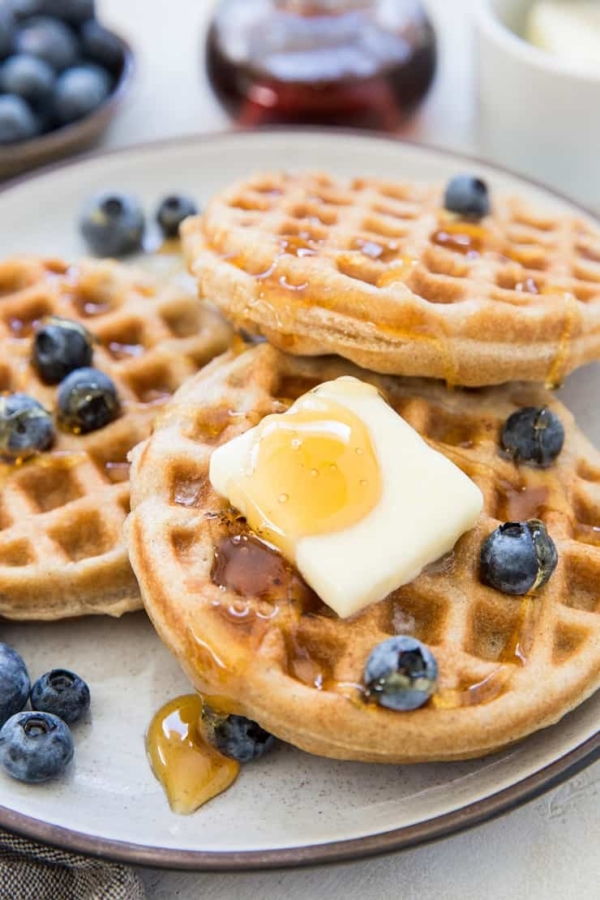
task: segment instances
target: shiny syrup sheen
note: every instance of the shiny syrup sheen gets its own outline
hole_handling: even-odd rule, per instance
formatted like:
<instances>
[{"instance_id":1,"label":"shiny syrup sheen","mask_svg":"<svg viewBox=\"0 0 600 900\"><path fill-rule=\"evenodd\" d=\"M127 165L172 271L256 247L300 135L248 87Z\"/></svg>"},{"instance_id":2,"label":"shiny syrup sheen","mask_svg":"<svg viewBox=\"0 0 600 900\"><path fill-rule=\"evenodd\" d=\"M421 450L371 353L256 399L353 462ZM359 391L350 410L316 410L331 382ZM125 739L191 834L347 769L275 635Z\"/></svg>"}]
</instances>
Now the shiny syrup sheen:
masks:
<instances>
[{"instance_id":1,"label":"shiny syrup sheen","mask_svg":"<svg viewBox=\"0 0 600 900\"><path fill-rule=\"evenodd\" d=\"M252 453L252 471L230 480L230 498L234 507L243 511L253 532L279 549L289 558L293 558L296 545L303 537L332 533L351 527L362 520L376 506L382 491L381 473L368 429L359 417L345 406L316 393L310 393L300 400L293 411L263 419ZM375 389L353 379L344 384L343 391L375 394Z\"/></svg>"},{"instance_id":2,"label":"shiny syrup sheen","mask_svg":"<svg viewBox=\"0 0 600 900\"><path fill-rule=\"evenodd\" d=\"M146 736L146 748L152 771L163 787L172 810L180 814L190 814L214 797L224 792L236 779L240 769L239 763L219 753L205 738L201 723L203 701L197 694L180 696L164 705L153 717Z\"/></svg>"}]
</instances>

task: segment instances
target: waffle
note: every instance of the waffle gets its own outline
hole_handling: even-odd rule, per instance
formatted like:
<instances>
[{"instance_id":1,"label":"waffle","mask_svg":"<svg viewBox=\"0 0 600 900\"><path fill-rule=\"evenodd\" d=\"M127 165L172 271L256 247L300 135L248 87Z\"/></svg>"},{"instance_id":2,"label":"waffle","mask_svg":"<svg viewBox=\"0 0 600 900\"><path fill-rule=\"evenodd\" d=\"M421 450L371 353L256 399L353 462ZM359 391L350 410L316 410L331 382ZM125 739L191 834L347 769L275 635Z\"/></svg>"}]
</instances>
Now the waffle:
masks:
<instances>
[{"instance_id":1,"label":"waffle","mask_svg":"<svg viewBox=\"0 0 600 900\"><path fill-rule=\"evenodd\" d=\"M132 510L126 529L132 563L148 611L162 639L176 655L195 687L219 708L249 716L281 738L309 752L337 758L393 763L459 759L483 755L552 723L593 692L600 680L600 519L600 456L578 431L568 410L539 385L517 384L480 391L449 391L434 382L374 375L336 358L316 360L288 356L265 344L238 355L222 356L178 391L149 440L133 451ZM427 569L418 579L350 619L341 620L323 604L280 557L260 548L260 561L250 556L223 581L217 560L232 543L248 540L247 526L210 487L208 469L211 450L253 426L267 414L284 411L292 401L319 382L352 373L384 390L391 404L434 446L471 476L485 494L485 510L476 529L463 536L451 554ZM479 583L478 560L482 541L501 521L541 517L556 544L560 561L547 586L531 597L511 598ZM432 647L440 668L439 690L424 708L408 713L394 712L365 701L361 681L366 659L376 644L397 633L414 635ZM558 413L567 431L565 446L554 466L545 470L516 465L498 451L499 428L506 417L522 405L545 405Z\"/></svg>"},{"instance_id":2,"label":"waffle","mask_svg":"<svg viewBox=\"0 0 600 900\"><path fill-rule=\"evenodd\" d=\"M52 314L82 322L100 341L94 350L94 365L111 375L122 402L122 414L114 422L95 432L80 436L58 431L52 450L20 465L0 464L0 615L15 619L52 619L91 613L118 615L141 606L139 592L122 539L122 526L129 509L129 471L126 453L148 435L157 410L182 382L228 345L229 329L216 311L200 306L192 295L118 263L85 261L73 268L58 260L15 258L0 263L0 391L23 391L37 398L49 409L55 408L57 388L43 384L30 364L31 338L35 323Z\"/></svg>"},{"instance_id":3,"label":"waffle","mask_svg":"<svg viewBox=\"0 0 600 900\"><path fill-rule=\"evenodd\" d=\"M321 174L268 174L258 175L228 189L209 203L203 216L187 220L182 229L188 266L199 282L200 294L213 299L240 328L266 336L271 343L292 354L336 353L377 372L444 379L449 384L473 386L497 384L516 379L557 385L576 367L600 356L600 232L581 217L532 212L518 199L492 194L492 214L476 225L442 210L442 185L391 183L361 177L345 184Z\"/></svg>"}]
</instances>

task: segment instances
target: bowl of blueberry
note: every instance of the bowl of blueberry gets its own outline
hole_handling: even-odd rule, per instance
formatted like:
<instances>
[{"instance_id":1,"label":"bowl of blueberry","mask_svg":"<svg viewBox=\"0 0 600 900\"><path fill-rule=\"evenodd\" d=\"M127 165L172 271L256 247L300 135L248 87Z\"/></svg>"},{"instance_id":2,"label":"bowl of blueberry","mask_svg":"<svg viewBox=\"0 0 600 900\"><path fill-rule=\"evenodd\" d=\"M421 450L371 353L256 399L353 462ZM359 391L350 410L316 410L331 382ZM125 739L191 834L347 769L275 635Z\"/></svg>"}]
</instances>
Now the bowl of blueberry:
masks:
<instances>
[{"instance_id":1,"label":"bowl of blueberry","mask_svg":"<svg viewBox=\"0 0 600 900\"><path fill-rule=\"evenodd\" d=\"M133 54L127 42L103 26L96 18L96 0L0 0L0 177L6 177L84 148L92 144L109 125L130 84L133 70Z\"/></svg>"}]
</instances>

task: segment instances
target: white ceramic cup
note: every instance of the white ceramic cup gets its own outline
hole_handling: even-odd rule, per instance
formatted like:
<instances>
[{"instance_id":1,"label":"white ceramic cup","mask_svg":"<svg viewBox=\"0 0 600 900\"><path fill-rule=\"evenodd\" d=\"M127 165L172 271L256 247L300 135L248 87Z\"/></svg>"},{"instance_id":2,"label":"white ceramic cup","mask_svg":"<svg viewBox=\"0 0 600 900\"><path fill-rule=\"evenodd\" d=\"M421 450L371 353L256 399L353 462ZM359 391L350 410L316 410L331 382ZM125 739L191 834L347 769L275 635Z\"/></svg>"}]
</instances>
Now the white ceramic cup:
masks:
<instances>
[{"instance_id":1,"label":"white ceramic cup","mask_svg":"<svg viewBox=\"0 0 600 900\"><path fill-rule=\"evenodd\" d=\"M600 75L575 66L559 57L536 48L520 37L532 0L478 0L475 5L479 106L479 131L481 151L486 158L547 183L590 207L600 210Z\"/></svg>"}]
</instances>

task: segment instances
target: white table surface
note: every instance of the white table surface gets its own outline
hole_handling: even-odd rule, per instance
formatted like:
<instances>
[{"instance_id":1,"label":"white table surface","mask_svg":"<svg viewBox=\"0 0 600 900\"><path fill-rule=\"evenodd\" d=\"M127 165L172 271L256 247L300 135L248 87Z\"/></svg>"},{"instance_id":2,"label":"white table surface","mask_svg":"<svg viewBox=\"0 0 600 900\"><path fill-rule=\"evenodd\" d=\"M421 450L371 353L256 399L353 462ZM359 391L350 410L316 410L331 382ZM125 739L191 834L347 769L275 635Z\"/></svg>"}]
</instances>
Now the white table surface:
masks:
<instances>
[{"instance_id":1,"label":"white table surface","mask_svg":"<svg viewBox=\"0 0 600 900\"><path fill-rule=\"evenodd\" d=\"M347 900L431 900L459 897L463 900L540 900L576 897L580 900L597 900L600 896L600 765L596 765L542 798L501 819L445 841L389 857L324 868L249 874L193 874L140 869L150 900L194 900L205 897L214 900L261 900L313 898L343 898ZM228 120L210 94L199 59L203 30L214 0L98 0L103 18L131 39L137 53L138 72L130 100L103 141L107 148L172 136L219 130L228 127ZM476 0L428 0L441 37L441 64L436 84L420 116L405 133L412 139L465 151L477 152L469 13Z\"/></svg>"}]
</instances>

